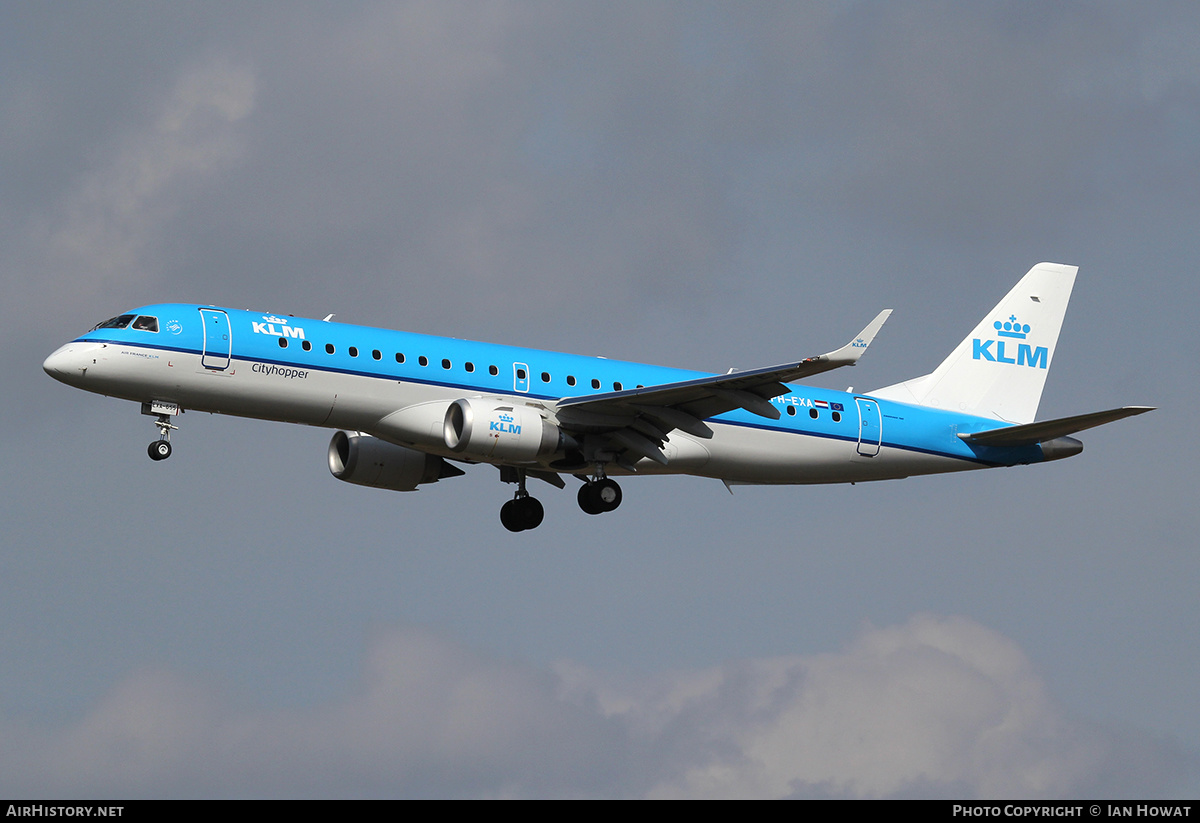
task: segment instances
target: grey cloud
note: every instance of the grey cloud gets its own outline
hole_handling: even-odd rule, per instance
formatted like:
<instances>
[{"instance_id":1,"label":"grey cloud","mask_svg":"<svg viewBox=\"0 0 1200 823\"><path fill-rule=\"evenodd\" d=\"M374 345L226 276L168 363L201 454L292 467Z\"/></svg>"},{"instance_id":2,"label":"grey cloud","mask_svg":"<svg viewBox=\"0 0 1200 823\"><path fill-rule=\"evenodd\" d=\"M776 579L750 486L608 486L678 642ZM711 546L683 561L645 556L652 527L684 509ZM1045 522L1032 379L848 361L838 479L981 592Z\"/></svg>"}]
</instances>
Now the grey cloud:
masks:
<instances>
[{"instance_id":1,"label":"grey cloud","mask_svg":"<svg viewBox=\"0 0 1200 823\"><path fill-rule=\"evenodd\" d=\"M210 687L197 686L180 675L148 670L133 673L75 725L56 732L9 735L2 751L7 791L31 795L373 796L377 795L730 797L963 795L971 797L1065 797L1138 760L1174 765L1176 776L1186 773L1185 761L1169 741L1149 742L1085 728L1066 720L1021 650L1006 638L967 619L920 615L899 626L867 630L843 652L733 662L710 669L620 677L561 662L553 675L518 664L498 662L420 629L380 630L370 643L363 677L347 696L329 705L283 711L237 710Z\"/></svg>"},{"instance_id":2,"label":"grey cloud","mask_svg":"<svg viewBox=\"0 0 1200 823\"><path fill-rule=\"evenodd\" d=\"M46 301L66 289L76 298L93 302L101 294L130 294L158 280L178 215L189 199L235 165L244 150L238 124L254 110L256 86L252 72L223 60L215 60L183 70L173 87L143 121L128 129L111 148L98 152L91 167L48 213L27 217L27 229L32 242L21 266L32 276L9 278L5 283L6 299Z\"/></svg>"}]
</instances>

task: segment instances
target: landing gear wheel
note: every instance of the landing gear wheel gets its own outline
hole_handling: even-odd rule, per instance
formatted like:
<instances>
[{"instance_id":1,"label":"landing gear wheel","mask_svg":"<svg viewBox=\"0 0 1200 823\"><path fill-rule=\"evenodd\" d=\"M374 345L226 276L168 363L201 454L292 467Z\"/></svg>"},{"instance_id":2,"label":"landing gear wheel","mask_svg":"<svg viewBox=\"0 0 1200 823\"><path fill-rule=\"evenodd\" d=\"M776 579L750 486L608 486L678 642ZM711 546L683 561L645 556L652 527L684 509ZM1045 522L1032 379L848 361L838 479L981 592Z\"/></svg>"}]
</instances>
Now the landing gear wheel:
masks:
<instances>
[{"instance_id":1,"label":"landing gear wheel","mask_svg":"<svg viewBox=\"0 0 1200 823\"><path fill-rule=\"evenodd\" d=\"M595 483L587 482L579 488L577 498L580 508L586 513L590 515L597 515L603 512L598 497L595 492Z\"/></svg>"},{"instance_id":2,"label":"landing gear wheel","mask_svg":"<svg viewBox=\"0 0 1200 823\"><path fill-rule=\"evenodd\" d=\"M505 502L500 511L500 519L503 526L511 532L518 532L523 530L517 511L516 499Z\"/></svg>"},{"instance_id":3,"label":"landing gear wheel","mask_svg":"<svg viewBox=\"0 0 1200 823\"><path fill-rule=\"evenodd\" d=\"M524 530L530 530L535 528L541 524L544 518L544 508L540 502L536 498L530 497L517 499L518 509Z\"/></svg>"},{"instance_id":4,"label":"landing gear wheel","mask_svg":"<svg viewBox=\"0 0 1200 823\"><path fill-rule=\"evenodd\" d=\"M157 461L166 459L172 454L172 448L170 442L166 440L158 440L149 444L148 449L148 454L151 459Z\"/></svg>"},{"instance_id":5,"label":"landing gear wheel","mask_svg":"<svg viewBox=\"0 0 1200 823\"><path fill-rule=\"evenodd\" d=\"M597 481L589 481L580 487L577 498L580 508L587 514L596 515L614 510L620 505L622 498L622 493L618 484L611 479L605 478Z\"/></svg>"},{"instance_id":6,"label":"landing gear wheel","mask_svg":"<svg viewBox=\"0 0 1200 823\"><path fill-rule=\"evenodd\" d=\"M512 532L518 532L533 529L540 525L544 518L544 506L535 498L527 496L515 498L505 503L502 507L500 513L500 519L505 528Z\"/></svg>"},{"instance_id":7,"label":"landing gear wheel","mask_svg":"<svg viewBox=\"0 0 1200 823\"><path fill-rule=\"evenodd\" d=\"M607 512L615 510L620 504L622 500L622 493L618 484L610 479L606 478L596 482L596 496L603 512Z\"/></svg>"}]
</instances>

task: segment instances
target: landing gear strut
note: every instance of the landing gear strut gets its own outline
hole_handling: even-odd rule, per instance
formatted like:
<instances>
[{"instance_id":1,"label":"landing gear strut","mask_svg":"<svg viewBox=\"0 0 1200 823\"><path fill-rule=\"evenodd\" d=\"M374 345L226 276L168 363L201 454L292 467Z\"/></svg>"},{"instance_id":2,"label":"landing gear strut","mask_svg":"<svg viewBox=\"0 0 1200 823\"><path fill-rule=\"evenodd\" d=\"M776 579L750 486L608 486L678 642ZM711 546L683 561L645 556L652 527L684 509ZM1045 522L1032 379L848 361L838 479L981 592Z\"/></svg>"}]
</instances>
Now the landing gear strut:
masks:
<instances>
[{"instance_id":1,"label":"landing gear strut","mask_svg":"<svg viewBox=\"0 0 1200 823\"><path fill-rule=\"evenodd\" d=\"M544 517L544 509L540 501L529 495L526 489L526 472L522 469L516 470L518 487L513 499L505 503L500 510L500 519L505 528L512 532L517 532L533 529L540 525Z\"/></svg>"},{"instance_id":2,"label":"landing gear strut","mask_svg":"<svg viewBox=\"0 0 1200 823\"><path fill-rule=\"evenodd\" d=\"M602 467L597 467L596 477L587 481L580 487L577 498L580 507L585 513L593 515L613 511L620 505L622 498L622 493L618 484L604 475Z\"/></svg>"}]
</instances>

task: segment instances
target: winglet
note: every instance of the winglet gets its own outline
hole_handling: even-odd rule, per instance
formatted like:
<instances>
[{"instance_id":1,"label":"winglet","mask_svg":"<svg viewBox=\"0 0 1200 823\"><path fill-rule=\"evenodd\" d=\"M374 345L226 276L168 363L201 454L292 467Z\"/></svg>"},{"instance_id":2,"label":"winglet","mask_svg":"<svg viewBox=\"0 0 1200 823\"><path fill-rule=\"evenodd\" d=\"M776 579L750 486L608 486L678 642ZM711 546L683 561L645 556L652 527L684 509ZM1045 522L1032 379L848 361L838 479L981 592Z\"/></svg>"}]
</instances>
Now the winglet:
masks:
<instances>
[{"instance_id":1,"label":"winglet","mask_svg":"<svg viewBox=\"0 0 1200 823\"><path fill-rule=\"evenodd\" d=\"M821 360L828 360L839 365L854 365L859 358L863 355L890 315L893 310L885 309L878 314L852 341L839 349L821 356Z\"/></svg>"}]
</instances>

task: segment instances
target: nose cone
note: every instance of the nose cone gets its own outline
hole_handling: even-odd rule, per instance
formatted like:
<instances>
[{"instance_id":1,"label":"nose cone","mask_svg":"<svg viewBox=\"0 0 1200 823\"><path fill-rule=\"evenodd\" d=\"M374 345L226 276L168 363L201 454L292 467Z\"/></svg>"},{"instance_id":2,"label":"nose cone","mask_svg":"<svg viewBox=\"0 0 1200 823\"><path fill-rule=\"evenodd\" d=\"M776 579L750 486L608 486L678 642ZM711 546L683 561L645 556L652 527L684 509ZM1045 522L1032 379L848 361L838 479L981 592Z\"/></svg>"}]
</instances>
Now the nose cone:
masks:
<instances>
[{"instance_id":1,"label":"nose cone","mask_svg":"<svg viewBox=\"0 0 1200 823\"><path fill-rule=\"evenodd\" d=\"M86 351L87 346L77 343L69 343L59 348L46 358L43 364L43 370L52 377L62 382L74 385L81 381L91 360Z\"/></svg>"},{"instance_id":2,"label":"nose cone","mask_svg":"<svg viewBox=\"0 0 1200 823\"><path fill-rule=\"evenodd\" d=\"M49 375L56 378L63 374L68 367L66 362L69 360L70 344L59 348L46 358L43 364L43 370Z\"/></svg>"}]
</instances>

